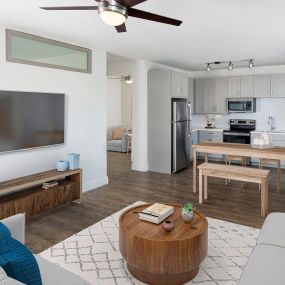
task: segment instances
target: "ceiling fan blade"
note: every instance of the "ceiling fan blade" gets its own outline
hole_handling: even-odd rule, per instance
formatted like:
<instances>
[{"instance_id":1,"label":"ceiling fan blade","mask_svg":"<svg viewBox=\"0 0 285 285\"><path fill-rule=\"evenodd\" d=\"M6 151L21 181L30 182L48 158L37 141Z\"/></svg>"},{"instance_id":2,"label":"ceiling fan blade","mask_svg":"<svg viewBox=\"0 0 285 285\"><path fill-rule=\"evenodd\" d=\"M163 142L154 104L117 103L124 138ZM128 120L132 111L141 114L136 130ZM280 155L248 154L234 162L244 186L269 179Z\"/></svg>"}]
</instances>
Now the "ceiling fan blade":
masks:
<instances>
[{"instance_id":1,"label":"ceiling fan blade","mask_svg":"<svg viewBox=\"0 0 285 285\"><path fill-rule=\"evenodd\" d=\"M128 11L128 16L130 16L147 20L158 22L171 25L180 26L182 23L182 21L167 17L140 10L135 9L133 8L129 8Z\"/></svg>"},{"instance_id":2,"label":"ceiling fan blade","mask_svg":"<svg viewBox=\"0 0 285 285\"><path fill-rule=\"evenodd\" d=\"M128 7L132 7L137 5L143 2L148 1L146 0L115 0L119 3L123 5Z\"/></svg>"},{"instance_id":3,"label":"ceiling fan blade","mask_svg":"<svg viewBox=\"0 0 285 285\"><path fill-rule=\"evenodd\" d=\"M40 7L41 9L48 10L98 10L98 7L96 6L64 6L60 7L62 6L59 6L55 7Z\"/></svg>"},{"instance_id":4,"label":"ceiling fan blade","mask_svg":"<svg viewBox=\"0 0 285 285\"><path fill-rule=\"evenodd\" d=\"M125 23L121 24L123 25L117 26L115 27L118 33L128 32L127 31Z\"/></svg>"}]
</instances>

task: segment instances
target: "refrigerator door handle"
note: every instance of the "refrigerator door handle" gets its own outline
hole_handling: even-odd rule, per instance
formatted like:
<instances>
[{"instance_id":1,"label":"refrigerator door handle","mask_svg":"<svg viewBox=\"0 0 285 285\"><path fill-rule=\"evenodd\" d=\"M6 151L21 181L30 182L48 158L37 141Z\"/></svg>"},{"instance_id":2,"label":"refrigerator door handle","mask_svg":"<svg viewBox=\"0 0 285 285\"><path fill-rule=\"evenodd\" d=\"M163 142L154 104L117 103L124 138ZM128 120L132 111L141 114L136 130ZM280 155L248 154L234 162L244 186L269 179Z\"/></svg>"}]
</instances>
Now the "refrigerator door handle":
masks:
<instances>
[{"instance_id":1,"label":"refrigerator door handle","mask_svg":"<svg viewBox=\"0 0 285 285\"><path fill-rule=\"evenodd\" d=\"M174 100L173 104L173 108L172 111L173 109L173 113L172 116L173 116L172 121L175 122L176 122L177 118L177 104Z\"/></svg>"},{"instance_id":2,"label":"refrigerator door handle","mask_svg":"<svg viewBox=\"0 0 285 285\"><path fill-rule=\"evenodd\" d=\"M191 105L188 101L187 106L188 122L188 127L189 137L191 137L192 133L192 128L191 113Z\"/></svg>"},{"instance_id":3,"label":"refrigerator door handle","mask_svg":"<svg viewBox=\"0 0 285 285\"><path fill-rule=\"evenodd\" d=\"M172 172L176 172L177 170L177 155L176 151L177 151L176 137L177 129L176 129L177 127L175 123L173 123L173 154L172 152L173 158L172 157L173 161L173 167Z\"/></svg>"}]
</instances>

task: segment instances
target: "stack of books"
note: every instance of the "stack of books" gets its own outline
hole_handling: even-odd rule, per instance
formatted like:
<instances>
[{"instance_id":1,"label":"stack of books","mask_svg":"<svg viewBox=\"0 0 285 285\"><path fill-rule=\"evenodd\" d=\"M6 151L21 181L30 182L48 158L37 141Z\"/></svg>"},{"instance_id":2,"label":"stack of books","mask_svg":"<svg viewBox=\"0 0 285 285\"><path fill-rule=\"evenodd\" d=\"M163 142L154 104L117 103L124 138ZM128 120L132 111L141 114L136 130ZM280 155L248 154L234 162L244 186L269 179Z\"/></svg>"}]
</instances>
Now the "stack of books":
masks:
<instances>
[{"instance_id":1,"label":"stack of books","mask_svg":"<svg viewBox=\"0 0 285 285\"><path fill-rule=\"evenodd\" d=\"M44 189L48 189L53 187L58 186L58 181L57 180L53 180L48 182L43 183L42 188Z\"/></svg>"},{"instance_id":2,"label":"stack of books","mask_svg":"<svg viewBox=\"0 0 285 285\"><path fill-rule=\"evenodd\" d=\"M157 224L159 224L168 217L174 212L174 207L167 205L156 203L151 206L143 210L139 213L139 217L142 221L143 220Z\"/></svg>"}]
</instances>

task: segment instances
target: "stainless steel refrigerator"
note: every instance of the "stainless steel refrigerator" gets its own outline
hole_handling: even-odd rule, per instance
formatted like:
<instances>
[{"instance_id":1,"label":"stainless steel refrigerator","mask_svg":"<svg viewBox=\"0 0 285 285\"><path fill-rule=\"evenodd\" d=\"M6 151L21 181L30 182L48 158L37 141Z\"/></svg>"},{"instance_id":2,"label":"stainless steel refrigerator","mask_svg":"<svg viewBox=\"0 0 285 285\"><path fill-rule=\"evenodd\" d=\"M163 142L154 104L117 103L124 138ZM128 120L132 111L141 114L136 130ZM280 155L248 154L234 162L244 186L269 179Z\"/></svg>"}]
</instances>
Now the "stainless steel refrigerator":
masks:
<instances>
[{"instance_id":1,"label":"stainless steel refrigerator","mask_svg":"<svg viewBox=\"0 0 285 285\"><path fill-rule=\"evenodd\" d=\"M190 158L191 140L192 140L191 136L192 130L191 132L192 124L191 109L191 105L186 99L174 98L172 100L172 173L175 173L182 169L187 167L190 163Z\"/></svg>"}]
</instances>

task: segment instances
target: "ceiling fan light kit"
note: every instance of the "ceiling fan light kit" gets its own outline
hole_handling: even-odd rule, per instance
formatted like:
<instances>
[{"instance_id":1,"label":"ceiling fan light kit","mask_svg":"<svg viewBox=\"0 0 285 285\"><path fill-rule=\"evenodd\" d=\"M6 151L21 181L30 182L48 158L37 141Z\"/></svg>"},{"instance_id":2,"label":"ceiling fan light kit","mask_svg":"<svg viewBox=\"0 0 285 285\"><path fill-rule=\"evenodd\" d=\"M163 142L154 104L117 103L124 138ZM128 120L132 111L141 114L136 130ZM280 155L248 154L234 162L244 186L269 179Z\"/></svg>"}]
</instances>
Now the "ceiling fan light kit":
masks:
<instances>
[{"instance_id":1,"label":"ceiling fan light kit","mask_svg":"<svg viewBox=\"0 0 285 285\"><path fill-rule=\"evenodd\" d=\"M101 18L104 22L105 23L112 26L119 26L126 22L128 16L126 7L125 7L114 1L109 2L100 2L98 7L98 11Z\"/></svg>"},{"instance_id":2,"label":"ceiling fan light kit","mask_svg":"<svg viewBox=\"0 0 285 285\"><path fill-rule=\"evenodd\" d=\"M211 66L213 65L228 64L228 67L226 67L230 70L233 70L234 68L234 63L241 62L248 62L248 66L249 68L253 68L254 66L254 60L252 59L245 59L247 60L243 60L229 61L230 62L226 61L217 61L209 63L206 64L206 71L210 72L212 70Z\"/></svg>"},{"instance_id":3,"label":"ceiling fan light kit","mask_svg":"<svg viewBox=\"0 0 285 285\"><path fill-rule=\"evenodd\" d=\"M98 10L101 19L107 24L115 27L118 33L122 33L127 31L125 23L128 17L133 17L145 20L166 24L176 26L180 26L182 23L182 21L171 18L148 12L132 8L134 6L146 1L148 0L95 0L98 4L98 6L71 6L43 7L40 8L45 10L62 11L74 11L76 10L81 11L86 10L84 11Z\"/></svg>"}]
</instances>

